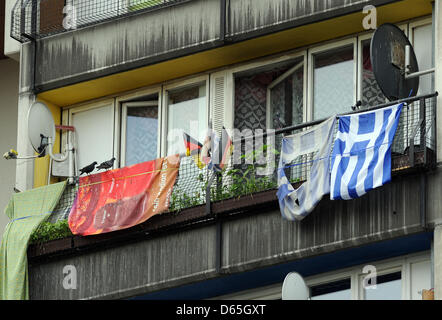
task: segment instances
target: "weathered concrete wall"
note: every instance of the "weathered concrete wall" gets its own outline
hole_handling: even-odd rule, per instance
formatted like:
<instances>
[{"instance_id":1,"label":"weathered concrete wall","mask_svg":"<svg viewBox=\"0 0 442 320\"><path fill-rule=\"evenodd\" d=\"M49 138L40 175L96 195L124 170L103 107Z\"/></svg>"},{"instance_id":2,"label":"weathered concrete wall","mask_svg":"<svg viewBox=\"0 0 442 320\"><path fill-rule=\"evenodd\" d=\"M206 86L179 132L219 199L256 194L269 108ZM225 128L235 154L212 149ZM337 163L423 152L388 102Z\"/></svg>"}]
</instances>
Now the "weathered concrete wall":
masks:
<instances>
[{"instance_id":1,"label":"weathered concrete wall","mask_svg":"<svg viewBox=\"0 0 442 320\"><path fill-rule=\"evenodd\" d=\"M222 39L221 0L194 0L185 3L108 22L42 39L38 43L36 84L38 90L45 90L132 69L208 49L225 45ZM225 34L230 43L281 30L338 16L342 14L361 11L365 4L374 4L379 5L396 1L396 0L283 0L227 0L225 14Z\"/></svg>"},{"instance_id":2,"label":"weathered concrete wall","mask_svg":"<svg viewBox=\"0 0 442 320\"><path fill-rule=\"evenodd\" d=\"M377 241L390 239L424 231L421 225L419 174L395 178L391 184L373 191L359 199L350 201L331 201L324 198L317 209L301 222L290 222L282 219L276 202L273 210L224 221L222 225L222 272L226 274L247 271L326 253L330 253L340 249L350 248ZM216 226L205 226L139 242L71 256L30 266L30 282L31 298L36 299L122 298L155 291L201 280L217 277L215 270L216 260ZM64 290L62 286L63 276L63 268L67 265L75 265L78 273L78 290ZM440 219L442 215L440 208L429 208L431 219ZM437 193L429 193L428 204L438 205L432 197L441 197ZM438 179L429 179L427 189L432 190L438 183Z\"/></svg>"},{"instance_id":3,"label":"weathered concrete wall","mask_svg":"<svg viewBox=\"0 0 442 320\"><path fill-rule=\"evenodd\" d=\"M131 63L131 69L137 61L142 65L150 64L145 59L186 49L213 41L219 38L220 22L220 1L198 0L151 12L105 23L52 37L39 41L37 59L38 70L36 80L37 85L45 84L64 79L101 71L106 68L113 68L112 72L117 72L116 67L121 66L121 71L125 69L124 65Z\"/></svg>"},{"instance_id":4,"label":"weathered concrete wall","mask_svg":"<svg viewBox=\"0 0 442 320\"><path fill-rule=\"evenodd\" d=\"M80 256L36 266L31 268L30 273L31 299L64 299L99 298L115 299L143 293L147 291L164 288L165 286L178 285L192 281L204 280L213 275L215 268L215 231L214 227L206 227L132 244L100 251L92 252ZM75 266L77 273L77 290L65 290L63 286L63 268L67 265Z\"/></svg>"},{"instance_id":5,"label":"weathered concrete wall","mask_svg":"<svg viewBox=\"0 0 442 320\"><path fill-rule=\"evenodd\" d=\"M265 266L278 262L282 262L337 250L378 240L382 240L413 232L420 229L419 191L420 187L418 183L412 183L419 178L415 177L398 178L395 182L377 190L371 192L357 200L347 201L331 201L325 198L314 211L302 221L296 223L287 221L281 218L279 211L261 214L237 221L229 222L224 225L223 267L228 271L233 272Z\"/></svg>"},{"instance_id":6,"label":"weathered concrete wall","mask_svg":"<svg viewBox=\"0 0 442 320\"><path fill-rule=\"evenodd\" d=\"M10 59L4 59L0 61L0 110L1 114L0 121L0 153L2 154L12 148L16 150L17 142L17 118L18 114L17 110L18 100L19 70L19 65L17 61ZM6 160L2 158L0 161L0 179L1 183L0 188L0 240L9 219L3 212L11 197L14 192L15 180L16 164L14 160Z\"/></svg>"},{"instance_id":7,"label":"weathered concrete wall","mask_svg":"<svg viewBox=\"0 0 442 320\"><path fill-rule=\"evenodd\" d=\"M259 0L230 0L230 20L229 35L236 35L277 26L286 23L299 21L299 23L305 22L306 18L316 15L327 13L330 17L337 14L333 12L338 12L344 10L356 10L353 8L369 4L377 4L381 1L360 0L299 0L295 1L291 0L275 0L269 1Z\"/></svg>"}]
</instances>

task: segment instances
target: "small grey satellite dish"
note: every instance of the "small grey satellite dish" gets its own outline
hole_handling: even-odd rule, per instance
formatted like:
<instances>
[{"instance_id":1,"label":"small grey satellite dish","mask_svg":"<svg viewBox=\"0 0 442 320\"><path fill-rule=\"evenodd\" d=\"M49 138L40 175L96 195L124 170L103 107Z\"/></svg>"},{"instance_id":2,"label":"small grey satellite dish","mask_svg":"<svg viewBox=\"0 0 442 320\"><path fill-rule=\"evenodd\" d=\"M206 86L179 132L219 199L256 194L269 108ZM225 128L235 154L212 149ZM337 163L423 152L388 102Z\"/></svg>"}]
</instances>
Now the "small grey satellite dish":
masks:
<instances>
[{"instance_id":1,"label":"small grey satellite dish","mask_svg":"<svg viewBox=\"0 0 442 320\"><path fill-rule=\"evenodd\" d=\"M33 148L36 152L40 154L45 152L45 149L48 143L48 138L52 139L52 142L55 138L55 125L53 117L51 112L45 104L41 102L34 102L31 106L28 112L28 134L30 142Z\"/></svg>"},{"instance_id":2,"label":"small grey satellite dish","mask_svg":"<svg viewBox=\"0 0 442 320\"><path fill-rule=\"evenodd\" d=\"M282 290L282 300L308 300L310 297L310 289L306 284L302 276L295 272L290 272L286 277L283 283Z\"/></svg>"},{"instance_id":3,"label":"small grey satellite dish","mask_svg":"<svg viewBox=\"0 0 442 320\"><path fill-rule=\"evenodd\" d=\"M393 24L387 23L377 28L371 40L371 51L370 53L374 76L380 88L386 97L391 101L402 99L410 97L416 96L419 88L419 76L412 77L408 76L411 73L418 73L419 69L417 59L414 51L407 37L402 30Z\"/></svg>"}]
</instances>

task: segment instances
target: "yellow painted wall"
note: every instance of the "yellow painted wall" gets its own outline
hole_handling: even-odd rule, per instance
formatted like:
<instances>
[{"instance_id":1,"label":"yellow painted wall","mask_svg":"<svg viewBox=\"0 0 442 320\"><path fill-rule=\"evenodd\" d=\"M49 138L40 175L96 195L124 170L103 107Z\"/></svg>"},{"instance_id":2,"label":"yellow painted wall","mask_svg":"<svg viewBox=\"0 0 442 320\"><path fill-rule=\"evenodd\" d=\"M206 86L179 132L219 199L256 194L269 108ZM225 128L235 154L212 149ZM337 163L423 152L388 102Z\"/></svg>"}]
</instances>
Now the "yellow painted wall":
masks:
<instances>
[{"instance_id":1,"label":"yellow painted wall","mask_svg":"<svg viewBox=\"0 0 442 320\"><path fill-rule=\"evenodd\" d=\"M48 154L44 157L35 159L34 170L34 188L40 187L46 185L47 185L48 176L49 168L49 161L50 159ZM61 124L61 108L46 100L39 98L37 100L42 102L46 104L52 113L56 125ZM53 150L54 153L60 153L60 132L56 129L56 135ZM51 183L59 182L58 178L51 177Z\"/></svg>"}]
</instances>

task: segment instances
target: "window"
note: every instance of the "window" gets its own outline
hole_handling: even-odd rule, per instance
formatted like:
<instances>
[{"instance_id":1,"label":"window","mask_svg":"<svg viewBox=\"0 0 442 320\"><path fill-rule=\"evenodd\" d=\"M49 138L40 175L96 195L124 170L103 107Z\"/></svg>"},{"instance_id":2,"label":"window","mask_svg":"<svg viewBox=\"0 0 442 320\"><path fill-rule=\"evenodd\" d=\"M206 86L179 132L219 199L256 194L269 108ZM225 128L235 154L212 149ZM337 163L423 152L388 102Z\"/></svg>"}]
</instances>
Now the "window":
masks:
<instances>
[{"instance_id":1,"label":"window","mask_svg":"<svg viewBox=\"0 0 442 320\"><path fill-rule=\"evenodd\" d=\"M370 38L361 41L361 58L360 65L361 63L360 80L362 89L360 98L363 109L372 106L384 103L388 100L387 99L382 92L376 81L373 71L371 61L370 51L371 45L371 35Z\"/></svg>"},{"instance_id":2,"label":"window","mask_svg":"<svg viewBox=\"0 0 442 320\"><path fill-rule=\"evenodd\" d=\"M183 133L186 133L201 142L203 142L207 132L208 124L208 113L207 92L206 83L202 83L188 87L167 90L167 151L167 155L177 154L185 152L183 141Z\"/></svg>"},{"instance_id":3,"label":"window","mask_svg":"<svg viewBox=\"0 0 442 320\"><path fill-rule=\"evenodd\" d=\"M158 100L154 100L150 101L134 102L124 103L123 106L122 141L124 141L121 158L122 158L122 166L127 166L155 159L159 157L159 123Z\"/></svg>"},{"instance_id":4,"label":"window","mask_svg":"<svg viewBox=\"0 0 442 320\"><path fill-rule=\"evenodd\" d=\"M406 300L410 299L415 300L422 300L422 289L431 289L431 268L430 251L426 252L411 254L403 257L370 263L366 263L376 267L377 273L377 291L368 292L373 289L367 290L367 295L365 295L363 284L363 280L365 276L362 271L366 265L361 265L341 270L337 270L327 273L303 278L310 289L310 294L311 300L361 300L368 299L372 300L401 299ZM215 298L215 299L242 300L280 299L282 291L282 282L273 285L247 290L242 292L238 292Z\"/></svg>"},{"instance_id":5,"label":"window","mask_svg":"<svg viewBox=\"0 0 442 320\"><path fill-rule=\"evenodd\" d=\"M427 19L422 21L421 21L410 24L410 42L412 43L418 62L419 70L421 71L430 69L434 67L433 58L433 29L431 19ZM419 78L420 80L418 95L427 94L434 92L434 72L423 76Z\"/></svg>"},{"instance_id":6,"label":"window","mask_svg":"<svg viewBox=\"0 0 442 320\"><path fill-rule=\"evenodd\" d=\"M254 131L258 129L275 128L280 128L301 123L305 120L305 110L304 105L305 97L304 93L305 83L305 59L303 54L298 54L292 58L277 62L275 60L271 62L240 68L234 72L234 127L241 131L248 129Z\"/></svg>"},{"instance_id":7,"label":"window","mask_svg":"<svg viewBox=\"0 0 442 320\"><path fill-rule=\"evenodd\" d=\"M294 65L273 81L268 85L267 90L268 117L269 121L268 126L275 129L282 128L303 123L304 118L303 106L304 86L304 58L299 58L294 62Z\"/></svg>"},{"instance_id":8,"label":"window","mask_svg":"<svg viewBox=\"0 0 442 320\"><path fill-rule=\"evenodd\" d=\"M351 300L351 282L350 277L346 279L316 286L311 287L311 300Z\"/></svg>"},{"instance_id":9,"label":"window","mask_svg":"<svg viewBox=\"0 0 442 320\"><path fill-rule=\"evenodd\" d=\"M353 40L343 42L342 46L335 46L331 48L323 47L313 49L311 53L311 81L312 115L314 120L326 118L335 114L339 114L351 111L351 106L355 105L356 99L355 93L356 91L356 82L355 45Z\"/></svg>"},{"instance_id":10,"label":"window","mask_svg":"<svg viewBox=\"0 0 442 320\"><path fill-rule=\"evenodd\" d=\"M69 110L69 123L75 127L75 137L77 149L77 174L78 169L90 164L96 160L98 164L112 158L113 154L114 126L114 113L113 100L84 107L73 108Z\"/></svg>"},{"instance_id":11,"label":"window","mask_svg":"<svg viewBox=\"0 0 442 320\"><path fill-rule=\"evenodd\" d=\"M401 271L393 273L378 276L376 282L376 286L364 288L364 300L401 300L402 296L402 291Z\"/></svg>"}]
</instances>

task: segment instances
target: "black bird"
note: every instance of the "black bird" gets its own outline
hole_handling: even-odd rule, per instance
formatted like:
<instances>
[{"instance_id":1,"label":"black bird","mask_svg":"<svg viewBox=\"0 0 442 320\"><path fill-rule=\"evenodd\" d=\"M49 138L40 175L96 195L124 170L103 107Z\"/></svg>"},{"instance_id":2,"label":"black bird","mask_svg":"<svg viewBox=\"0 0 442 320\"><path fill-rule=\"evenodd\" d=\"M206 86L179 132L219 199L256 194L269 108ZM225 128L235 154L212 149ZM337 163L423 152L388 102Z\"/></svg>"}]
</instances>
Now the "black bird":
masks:
<instances>
[{"instance_id":1,"label":"black bird","mask_svg":"<svg viewBox=\"0 0 442 320\"><path fill-rule=\"evenodd\" d=\"M358 100L355 105L351 107L353 111L359 110L362 105L362 101L360 100Z\"/></svg>"},{"instance_id":2,"label":"black bird","mask_svg":"<svg viewBox=\"0 0 442 320\"><path fill-rule=\"evenodd\" d=\"M107 161L103 162L98 166L97 167L98 170L102 169L106 170L112 168L115 160L116 159L115 157Z\"/></svg>"},{"instance_id":3,"label":"black bird","mask_svg":"<svg viewBox=\"0 0 442 320\"><path fill-rule=\"evenodd\" d=\"M80 169L79 172L80 170L80 175L84 174L84 173L88 174L92 172L95 168L95 166L97 163L95 160L93 163Z\"/></svg>"}]
</instances>

